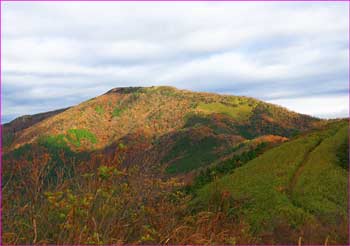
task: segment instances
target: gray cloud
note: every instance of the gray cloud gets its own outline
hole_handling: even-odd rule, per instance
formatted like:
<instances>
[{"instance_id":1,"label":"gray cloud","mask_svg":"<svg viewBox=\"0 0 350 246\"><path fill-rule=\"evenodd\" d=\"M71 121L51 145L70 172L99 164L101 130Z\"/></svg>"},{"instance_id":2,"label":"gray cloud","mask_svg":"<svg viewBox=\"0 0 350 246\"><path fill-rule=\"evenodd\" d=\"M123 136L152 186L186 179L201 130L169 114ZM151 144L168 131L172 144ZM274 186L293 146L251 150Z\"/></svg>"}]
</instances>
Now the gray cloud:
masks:
<instances>
[{"instance_id":1,"label":"gray cloud","mask_svg":"<svg viewBox=\"0 0 350 246\"><path fill-rule=\"evenodd\" d=\"M23 114L31 114L72 105L103 93L111 88L121 86L173 85L180 88L251 96L283 105L296 111L323 117L347 116L348 104L344 105L348 90L348 7L346 2L284 3L189 2L178 2L83 2L47 3L41 2L4 2L2 11L3 89L3 121L8 121ZM334 107L324 107L321 102L326 102Z\"/></svg>"}]
</instances>

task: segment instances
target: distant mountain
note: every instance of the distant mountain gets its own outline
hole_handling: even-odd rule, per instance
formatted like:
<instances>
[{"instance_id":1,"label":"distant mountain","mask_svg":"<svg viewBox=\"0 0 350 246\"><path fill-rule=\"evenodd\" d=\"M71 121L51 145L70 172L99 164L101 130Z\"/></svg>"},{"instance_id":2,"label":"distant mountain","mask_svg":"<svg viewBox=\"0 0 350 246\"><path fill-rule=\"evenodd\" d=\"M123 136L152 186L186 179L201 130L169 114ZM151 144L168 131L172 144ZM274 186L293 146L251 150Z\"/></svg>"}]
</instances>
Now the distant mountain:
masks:
<instances>
[{"instance_id":1,"label":"distant mountain","mask_svg":"<svg viewBox=\"0 0 350 246\"><path fill-rule=\"evenodd\" d=\"M146 146L131 153L133 162L135 158L143 162L141 157L146 149L153 153L162 159L153 158L155 162L168 162L171 166L168 170L175 173L177 165L179 170L192 168L183 168L182 165L188 166L186 162L192 162L197 152L200 156L196 165L207 165L216 158L223 155L238 143L264 135L275 135L285 137L290 137L313 128L322 123L319 119L289 111L284 108L247 97L228 96L206 93L197 93L178 89L171 87L159 86L161 87L141 87L119 88L113 89L101 96L97 97L65 110L52 112L33 116L31 121L20 118L13 121L5 126L5 151L14 149L27 143L34 143L43 138L60 138L72 149L76 151L91 151L104 149L116 143L128 144L132 140L134 146L141 144ZM207 156L201 156L204 148ZM178 155L183 152L184 156L179 159ZM127 157L125 162L129 162ZM189 160L188 155L192 156Z\"/></svg>"},{"instance_id":2,"label":"distant mountain","mask_svg":"<svg viewBox=\"0 0 350 246\"><path fill-rule=\"evenodd\" d=\"M181 244L238 243L243 244L295 242L301 236L313 243L324 241L344 243L343 231L346 191L344 176L348 173L345 136L347 123L343 121L327 121L290 111L282 107L247 97L192 92L164 86L115 88L102 95L69 108L31 116L21 117L3 126L3 217L4 243L104 243ZM313 228L303 227L307 222L323 227L315 237L307 235L321 227ZM333 222L332 215L336 217L339 227Z\"/></svg>"}]
</instances>

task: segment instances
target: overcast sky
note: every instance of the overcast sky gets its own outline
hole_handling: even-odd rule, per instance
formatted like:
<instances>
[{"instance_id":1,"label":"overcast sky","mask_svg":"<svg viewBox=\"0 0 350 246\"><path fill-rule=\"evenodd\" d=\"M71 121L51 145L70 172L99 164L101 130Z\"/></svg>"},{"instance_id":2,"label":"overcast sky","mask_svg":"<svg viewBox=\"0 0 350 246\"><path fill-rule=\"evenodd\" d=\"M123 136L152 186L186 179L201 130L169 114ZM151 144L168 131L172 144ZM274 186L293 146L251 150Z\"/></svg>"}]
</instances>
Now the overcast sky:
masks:
<instances>
[{"instance_id":1,"label":"overcast sky","mask_svg":"<svg viewBox=\"0 0 350 246\"><path fill-rule=\"evenodd\" d=\"M344 117L348 116L348 2L285 3L267 2L109 2L56 2L2 2L2 121L6 122L24 114L32 114L70 106L101 94L114 87L134 86L170 85L185 89L250 96L281 105L298 112L325 118Z\"/></svg>"}]
</instances>

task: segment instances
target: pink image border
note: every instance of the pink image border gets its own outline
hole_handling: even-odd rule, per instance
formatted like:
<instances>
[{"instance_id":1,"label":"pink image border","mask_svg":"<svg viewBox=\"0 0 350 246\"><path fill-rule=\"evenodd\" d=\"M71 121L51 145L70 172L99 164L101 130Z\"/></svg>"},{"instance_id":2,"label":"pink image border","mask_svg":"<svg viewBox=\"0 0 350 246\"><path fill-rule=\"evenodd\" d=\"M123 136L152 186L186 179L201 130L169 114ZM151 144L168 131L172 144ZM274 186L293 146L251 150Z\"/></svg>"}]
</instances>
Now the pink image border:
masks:
<instances>
[{"instance_id":1,"label":"pink image border","mask_svg":"<svg viewBox=\"0 0 350 246\"><path fill-rule=\"evenodd\" d=\"M261 2L325 2L348 2L348 54L348 105L350 105L350 42L350 4L350 0L203 0L140 0L0 0L0 182L2 188L2 111L3 113L2 104L2 86L3 82L2 65L2 24L3 2ZM2 238L2 189L1 187L0 192L0 198L1 202L0 211L0 245L3 245ZM348 193L348 216L350 222L350 194ZM348 180L348 192L350 191L350 174ZM348 116L349 126L350 126L350 110L349 108ZM350 137L350 128L348 126L348 134ZM350 236L350 227L348 224L348 232ZM77 245L75 244L62 244L65 245ZM23 245L32 245L30 244L20 244Z\"/></svg>"}]
</instances>

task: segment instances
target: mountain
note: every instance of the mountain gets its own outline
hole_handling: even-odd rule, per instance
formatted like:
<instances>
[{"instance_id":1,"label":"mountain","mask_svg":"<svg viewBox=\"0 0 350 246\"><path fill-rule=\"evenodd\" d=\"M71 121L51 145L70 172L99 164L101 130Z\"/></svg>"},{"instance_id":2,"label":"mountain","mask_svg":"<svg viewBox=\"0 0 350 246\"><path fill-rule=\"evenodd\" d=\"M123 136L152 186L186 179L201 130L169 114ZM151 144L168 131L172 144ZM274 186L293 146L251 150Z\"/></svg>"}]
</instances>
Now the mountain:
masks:
<instances>
[{"instance_id":1,"label":"mountain","mask_svg":"<svg viewBox=\"0 0 350 246\"><path fill-rule=\"evenodd\" d=\"M164 86L115 88L102 95L66 109L31 116L21 117L3 126L3 240L8 243L140 243L177 244L238 243L284 243L297 240L307 230L302 227L308 220L320 225L331 222L331 215L321 216L311 210L318 204L329 200L328 205L320 212L334 214L343 226L344 220L345 196L344 177L347 173L345 161L347 147L343 140L331 150L319 150L319 157L324 163L305 164L313 153L335 132L343 139L346 134L345 130L346 121L327 121L289 111L282 107L247 97L192 92ZM305 172L309 166L320 171L324 165L333 176L326 176L328 188L333 180L337 191L318 190L321 174ZM333 226L325 227L324 232L331 232L329 242L343 243L342 230ZM227 195L234 203L225 203L225 210L220 206L212 206L213 193ZM282 220L284 232L297 235L280 238L278 232ZM343 165L327 165L328 157L334 163L341 158ZM308 189L306 195L297 189L300 185ZM327 238L307 237L312 242Z\"/></svg>"},{"instance_id":2,"label":"mountain","mask_svg":"<svg viewBox=\"0 0 350 246\"><path fill-rule=\"evenodd\" d=\"M36 143L46 138L63 140L74 151L95 151L108 149L116 143L123 143L134 149L130 157L126 157L125 163L136 162L143 162L144 149L155 155L151 162L170 163L174 167L169 167L170 172L180 171L192 161L189 155L197 159L198 165L207 165L216 158L230 152L230 148L246 140L250 140L265 135L275 135L285 137L290 137L313 128L320 123L318 119L288 111L286 109L251 98L204 93L198 93L167 87L135 87L113 89L101 96L97 97L65 110L45 114L51 117L43 117L34 124L23 123L22 126L16 126L22 130L13 132L12 142L6 139L5 151L15 149L28 143ZM5 137L7 128L12 129L21 120L17 119L5 127ZM207 156L200 154L205 148ZM194 152L202 156L197 158ZM32 119L40 119L37 115ZM179 158L180 152L183 157Z\"/></svg>"}]
</instances>

